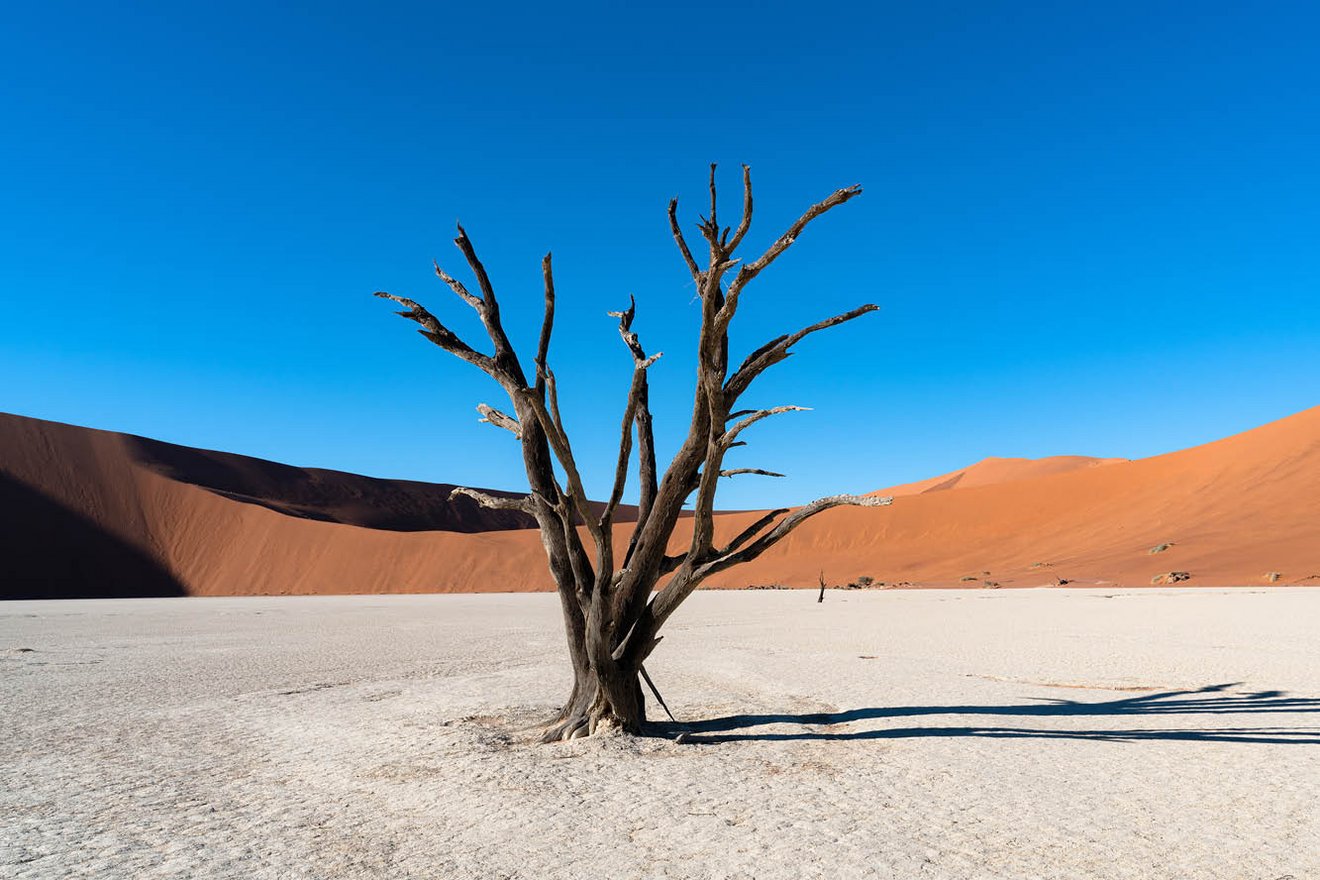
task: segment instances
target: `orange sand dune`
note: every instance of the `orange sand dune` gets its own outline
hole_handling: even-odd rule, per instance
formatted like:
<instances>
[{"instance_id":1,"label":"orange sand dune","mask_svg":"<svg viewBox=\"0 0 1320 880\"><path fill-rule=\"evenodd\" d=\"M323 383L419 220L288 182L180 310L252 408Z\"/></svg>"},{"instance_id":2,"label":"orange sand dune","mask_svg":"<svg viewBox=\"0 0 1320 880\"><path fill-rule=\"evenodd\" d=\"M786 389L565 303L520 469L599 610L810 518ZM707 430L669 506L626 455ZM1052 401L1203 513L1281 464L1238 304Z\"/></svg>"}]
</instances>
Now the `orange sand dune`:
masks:
<instances>
[{"instance_id":1,"label":"orange sand dune","mask_svg":"<svg viewBox=\"0 0 1320 880\"><path fill-rule=\"evenodd\" d=\"M1128 461L1121 458L1096 458L1084 456L1054 456L1038 459L989 457L963 469L923 480L879 490L869 494L894 497L1016 481Z\"/></svg>"},{"instance_id":2,"label":"orange sand dune","mask_svg":"<svg viewBox=\"0 0 1320 880\"><path fill-rule=\"evenodd\" d=\"M1264 584L1270 572L1279 572L1278 584L1320 582L1320 406L1236 436L1173 453L1135 461L1110 461L1012 481L897 497L890 508L833 510L806 524L773 551L738 573L738 580L808 584L822 569L831 581L848 581L864 574L890 583L907 581L920 585L978 585L988 581L1005 586L1050 585L1060 578L1080 584L1111 583L1139 587L1163 572L1184 571L1192 575L1183 585ZM1154 555L1149 550L1166 542L1172 546Z\"/></svg>"},{"instance_id":3,"label":"orange sand dune","mask_svg":"<svg viewBox=\"0 0 1320 880\"><path fill-rule=\"evenodd\" d=\"M485 510L466 498L447 500L453 486L371 478L332 471L297 468L243 456L187 448L129 436L0 413L0 598L50 596L375 592L426 588L437 572L464 571L462 559L451 559L447 547L463 533L527 528L531 519L515 512ZM530 585L513 583L486 589L520 589ZM413 568L407 561L413 553L425 558Z\"/></svg>"},{"instance_id":4,"label":"orange sand dune","mask_svg":"<svg viewBox=\"0 0 1320 880\"><path fill-rule=\"evenodd\" d=\"M497 529L466 534L457 531L401 530L427 510L438 524L448 513L430 505L426 484L381 481L328 471L303 471L253 459L152 444L137 438L12 416L0 416L0 596L126 595L500 591L550 588L538 535L470 510L448 527ZM845 583L863 575L891 584L1027 586L1068 582L1143 585L1162 572L1189 571L1188 585L1262 584L1269 571L1281 572L1279 583L1320 583L1320 407L1215 443L1135 462L1076 458L982 461L947 489L907 492L886 509L836 509L816 518L763 558L718 577L712 586L813 585L822 570L830 582ZM730 536L756 518L756 512L720 515L719 533ZM321 484L314 490L299 483L298 472ZM1150 547L1172 542L1166 551L1152 556Z\"/></svg>"}]
</instances>

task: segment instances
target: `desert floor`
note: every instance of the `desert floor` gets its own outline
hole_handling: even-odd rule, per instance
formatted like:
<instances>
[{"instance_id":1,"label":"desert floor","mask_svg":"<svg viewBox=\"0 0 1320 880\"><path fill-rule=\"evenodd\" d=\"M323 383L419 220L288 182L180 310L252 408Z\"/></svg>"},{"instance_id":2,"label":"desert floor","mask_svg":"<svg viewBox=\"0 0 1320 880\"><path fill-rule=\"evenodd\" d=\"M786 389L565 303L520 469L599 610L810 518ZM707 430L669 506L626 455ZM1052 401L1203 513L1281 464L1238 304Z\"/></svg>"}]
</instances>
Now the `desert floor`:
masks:
<instances>
[{"instance_id":1,"label":"desert floor","mask_svg":"<svg viewBox=\"0 0 1320 880\"><path fill-rule=\"evenodd\" d=\"M568 685L555 596L512 595L112 600L0 604L0 876L16 878L916 878L1320 878L1320 589L1241 589L830 592L819 606L812 591L698 593L675 618L649 669L694 742L680 745L662 737L532 745L530 727L552 712Z\"/></svg>"}]
</instances>

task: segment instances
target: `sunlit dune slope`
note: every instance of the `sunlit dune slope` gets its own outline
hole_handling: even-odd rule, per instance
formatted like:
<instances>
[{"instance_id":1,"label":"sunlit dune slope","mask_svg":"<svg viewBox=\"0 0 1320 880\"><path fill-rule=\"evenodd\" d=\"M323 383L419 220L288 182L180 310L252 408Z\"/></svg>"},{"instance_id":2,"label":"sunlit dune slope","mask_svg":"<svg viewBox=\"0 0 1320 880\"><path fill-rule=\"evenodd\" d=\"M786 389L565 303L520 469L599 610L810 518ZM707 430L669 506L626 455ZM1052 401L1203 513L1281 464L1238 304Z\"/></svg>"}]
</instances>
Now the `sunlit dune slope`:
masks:
<instances>
[{"instance_id":1,"label":"sunlit dune slope","mask_svg":"<svg viewBox=\"0 0 1320 880\"><path fill-rule=\"evenodd\" d=\"M1127 461L1120 458L1096 458L1084 456L1053 456L1039 459L990 457L963 469L927 479L882 489L870 494L895 497L1002 483L1097 467Z\"/></svg>"},{"instance_id":2,"label":"sunlit dune slope","mask_svg":"<svg viewBox=\"0 0 1320 880\"><path fill-rule=\"evenodd\" d=\"M1137 461L1103 460L998 482L900 495L888 509L835 509L812 521L737 577L759 582L809 583L822 569L831 581L847 581L863 575L891 582L977 585L989 581L1008 586L1055 584L1058 580L1146 585L1159 574L1183 570L1191 575L1185 584L1262 584L1270 572L1279 572L1278 583L1320 583L1320 411L1319 406L1250 431L1201 446ZM1163 543L1172 545L1157 554L1149 551Z\"/></svg>"}]
</instances>

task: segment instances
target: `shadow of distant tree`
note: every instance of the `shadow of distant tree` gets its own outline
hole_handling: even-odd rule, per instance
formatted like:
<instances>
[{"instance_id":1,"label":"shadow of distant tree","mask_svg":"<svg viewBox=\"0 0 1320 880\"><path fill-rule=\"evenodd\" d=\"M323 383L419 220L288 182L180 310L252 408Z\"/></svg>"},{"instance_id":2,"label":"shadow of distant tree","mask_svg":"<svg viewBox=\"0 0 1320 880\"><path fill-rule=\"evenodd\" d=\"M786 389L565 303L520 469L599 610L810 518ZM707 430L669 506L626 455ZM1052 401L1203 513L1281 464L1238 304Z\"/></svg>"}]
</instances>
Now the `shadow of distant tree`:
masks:
<instances>
[{"instance_id":1,"label":"shadow of distant tree","mask_svg":"<svg viewBox=\"0 0 1320 880\"><path fill-rule=\"evenodd\" d=\"M1030 718L1085 717L1153 717L1183 715L1222 715L1320 712L1320 698L1296 697L1277 690L1242 693L1229 692L1239 683L1224 683L1191 690L1166 691L1106 701L1086 702L1064 699L1044 699L1018 705L980 705L873 707L828 713L733 715L685 724L656 725L658 734L669 735L686 732L691 743L750 741L892 739L926 737L963 737L1073 739L1122 742L1158 740L1257 743L1320 744L1320 728L1264 727L1080 729L1003 726L948 726L888 727L865 730L836 730L839 726L861 721L928 716L1000 716ZM795 725L799 730L779 731L755 730L770 725Z\"/></svg>"}]
</instances>

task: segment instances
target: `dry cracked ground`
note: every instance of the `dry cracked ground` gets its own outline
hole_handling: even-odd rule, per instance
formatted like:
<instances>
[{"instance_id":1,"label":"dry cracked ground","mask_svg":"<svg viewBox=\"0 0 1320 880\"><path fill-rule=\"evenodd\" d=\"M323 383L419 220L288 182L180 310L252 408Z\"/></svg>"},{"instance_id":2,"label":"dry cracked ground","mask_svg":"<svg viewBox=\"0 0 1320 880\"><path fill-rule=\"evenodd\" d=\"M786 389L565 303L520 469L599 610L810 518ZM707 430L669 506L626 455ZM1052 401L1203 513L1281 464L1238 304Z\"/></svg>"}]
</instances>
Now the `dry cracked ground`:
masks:
<instances>
[{"instance_id":1,"label":"dry cracked ground","mask_svg":"<svg viewBox=\"0 0 1320 880\"><path fill-rule=\"evenodd\" d=\"M546 595L347 597L12 602L0 608L0 876L7 878L857 878L1312 878L1320 870L1320 589L1085 590L830 592L819 605L813 592L698 593L676 616L649 669L680 721L658 726L657 737L535 745L530 737L568 688L556 598Z\"/></svg>"}]
</instances>

